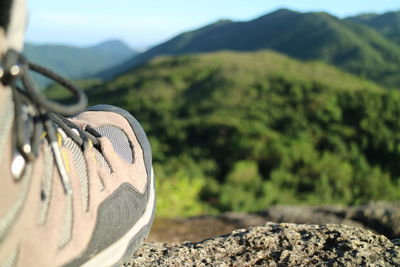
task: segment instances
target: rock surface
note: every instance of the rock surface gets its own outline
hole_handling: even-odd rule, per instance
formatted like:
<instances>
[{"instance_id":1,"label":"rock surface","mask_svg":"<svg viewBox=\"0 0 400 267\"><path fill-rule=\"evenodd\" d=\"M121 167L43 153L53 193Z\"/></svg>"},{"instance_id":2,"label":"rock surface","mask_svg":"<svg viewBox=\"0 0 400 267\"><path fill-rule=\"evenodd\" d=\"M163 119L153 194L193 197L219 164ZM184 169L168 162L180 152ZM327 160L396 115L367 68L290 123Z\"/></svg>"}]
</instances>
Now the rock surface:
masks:
<instances>
[{"instance_id":1,"label":"rock surface","mask_svg":"<svg viewBox=\"0 0 400 267\"><path fill-rule=\"evenodd\" d=\"M284 224L268 223L266 225L247 229L236 230L229 234L204 240L199 242L168 243L153 242L145 244L134 254L130 263L125 264L125 266L400 266L400 248L395 246L390 240L381 235L377 235L368 230L352 226L332 224L322 225L311 225L282 223Z\"/></svg>"},{"instance_id":2,"label":"rock surface","mask_svg":"<svg viewBox=\"0 0 400 267\"><path fill-rule=\"evenodd\" d=\"M147 241L175 242L190 241L195 242L215 236L229 233L239 228L245 228L263 225L268 222L283 223L310 224L342 224L359 227L373 231L375 233L384 235L390 239L400 239L400 202L395 203L375 202L362 205L348 207L334 206L289 206L283 205L273 206L263 211L251 214L235 212L230 212L215 216L211 215L205 215L188 218L176 218L170 219L156 218L152 231Z\"/></svg>"}]
</instances>

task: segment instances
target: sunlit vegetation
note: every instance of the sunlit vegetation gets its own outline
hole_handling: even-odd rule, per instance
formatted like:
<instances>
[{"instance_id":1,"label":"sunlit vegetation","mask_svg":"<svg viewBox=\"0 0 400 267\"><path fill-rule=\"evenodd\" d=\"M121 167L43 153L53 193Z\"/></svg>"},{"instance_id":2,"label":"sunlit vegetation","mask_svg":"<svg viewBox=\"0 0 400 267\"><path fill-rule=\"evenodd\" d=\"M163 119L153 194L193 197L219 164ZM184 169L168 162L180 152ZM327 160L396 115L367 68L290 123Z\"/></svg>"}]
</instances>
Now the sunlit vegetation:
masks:
<instances>
[{"instance_id":1,"label":"sunlit vegetation","mask_svg":"<svg viewBox=\"0 0 400 267\"><path fill-rule=\"evenodd\" d=\"M296 203L319 204L323 203L354 204L375 200L400 200L400 91L383 89L374 83L361 79L319 62L304 63L270 51L249 53L220 52L208 54L158 58L127 73L103 85L88 85L87 91L92 103L107 103L120 106L131 112L144 126L152 145L159 190L159 216L189 215L230 210L251 211L262 209L271 204Z\"/></svg>"},{"instance_id":2,"label":"sunlit vegetation","mask_svg":"<svg viewBox=\"0 0 400 267\"><path fill-rule=\"evenodd\" d=\"M351 19L341 19L326 13L319 12L301 13L285 9L281 9L247 22L235 22L224 20L206 26L196 30L184 33L141 54L119 66L103 73L104 76L112 77L146 62L151 59L161 55L180 55L190 53L204 53L224 50L239 51L254 51L270 49L298 59L307 60L319 60L366 79L372 80L386 87L393 88L400 88L400 48L399 43L400 23L400 12L392 12L379 16L373 17L369 20L362 16Z\"/></svg>"}]
</instances>

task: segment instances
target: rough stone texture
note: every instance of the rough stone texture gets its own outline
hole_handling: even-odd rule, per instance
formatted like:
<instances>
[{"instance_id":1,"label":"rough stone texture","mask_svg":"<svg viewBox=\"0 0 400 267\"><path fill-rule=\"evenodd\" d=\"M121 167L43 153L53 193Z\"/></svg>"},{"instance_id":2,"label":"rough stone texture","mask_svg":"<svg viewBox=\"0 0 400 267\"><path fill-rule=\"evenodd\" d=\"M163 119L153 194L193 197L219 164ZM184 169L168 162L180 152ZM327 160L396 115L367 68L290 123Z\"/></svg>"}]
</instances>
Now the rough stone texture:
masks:
<instances>
[{"instance_id":1,"label":"rough stone texture","mask_svg":"<svg viewBox=\"0 0 400 267\"><path fill-rule=\"evenodd\" d=\"M264 226L238 230L226 235L217 237L198 242L188 242L172 244L160 243L148 243L143 246L133 255L132 261L125 266L400 266L400 249L384 236L375 234L368 230L352 226L331 224L325 225L285 224L268 223Z\"/></svg>"},{"instance_id":2,"label":"rough stone texture","mask_svg":"<svg viewBox=\"0 0 400 267\"><path fill-rule=\"evenodd\" d=\"M335 206L287 206L283 205L273 206L263 211L251 214L235 212L229 212L217 216L207 215L198 216L190 218L178 218L170 219L156 218L156 220L148 240L150 241L173 242L179 242L189 240L193 242L198 241L214 236L228 233L236 229L263 225L268 222L285 223L310 224L342 224L359 227L371 230L376 233L384 235L390 239L400 239L400 202L394 203L377 202L363 205L349 207Z\"/></svg>"}]
</instances>

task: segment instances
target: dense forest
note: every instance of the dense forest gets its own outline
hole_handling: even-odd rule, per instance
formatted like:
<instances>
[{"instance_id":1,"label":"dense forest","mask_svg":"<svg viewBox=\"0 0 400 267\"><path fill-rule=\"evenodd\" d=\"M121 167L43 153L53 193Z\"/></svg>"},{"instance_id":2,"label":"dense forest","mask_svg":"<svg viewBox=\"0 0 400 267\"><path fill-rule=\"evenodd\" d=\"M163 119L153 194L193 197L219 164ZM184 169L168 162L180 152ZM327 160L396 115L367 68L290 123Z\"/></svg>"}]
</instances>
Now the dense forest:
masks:
<instances>
[{"instance_id":1,"label":"dense forest","mask_svg":"<svg viewBox=\"0 0 400 267\"><path fill-rule=\"evenodd\" d=\"M375 200L400 200L400 97L399 87L400 49L393 34L397 29L388 30L388 25L399 17L399 12L388 15L368 14L342 20L324 13L302 13L280 10L249 22L221 21L196 31L185 33L138 56L121 67L108 71L116 76L105 82L98 80L87 80L77 83L87 91L91 104L104 103L120 106L131 112L144 126L152 145L157 183L159 216L182 216L231 210L242 211L256 211L274 204L357 204ZM279 22L286 22L279 27L291 34L285 35L281 32L268 43L259 38L255 45L260 47L237 49L225 46L245 46L254 41L257 34L245 36L235 43L234 37L243 29L273 33L273 27ZM68 98L59 88L51 87L46 92L49 97L57 99ZM218 39L221 29L229 41ZM301 41L305 46L292 47ZM304 29L297 33L293 29Z\"/></svg>"}]
</instances>

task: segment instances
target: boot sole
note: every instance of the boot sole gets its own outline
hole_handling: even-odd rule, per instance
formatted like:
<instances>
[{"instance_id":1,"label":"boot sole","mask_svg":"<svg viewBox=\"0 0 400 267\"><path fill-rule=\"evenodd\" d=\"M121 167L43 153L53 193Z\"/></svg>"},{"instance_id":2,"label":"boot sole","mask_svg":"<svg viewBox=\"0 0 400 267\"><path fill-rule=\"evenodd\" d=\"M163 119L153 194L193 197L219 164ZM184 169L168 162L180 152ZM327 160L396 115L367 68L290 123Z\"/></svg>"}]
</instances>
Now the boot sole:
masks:
<instances>
[{"instance_id":1,"label":"boot sole","mask_svg":"<svg viewBox=\"0 0 400 267\"><path fill-rule=\"evenodd\" d=\"M87 267L110 266L120 266L124 263L129 261L134 252L143 242L147 237L149 233L154 220L156 199L155 196L155 190L154 175L152 170L151 179L149 199L145 211L142 216L134 226L121 238L116 242L95 256L84 264L81 266Z\"/></svg>"}]
</instances>

